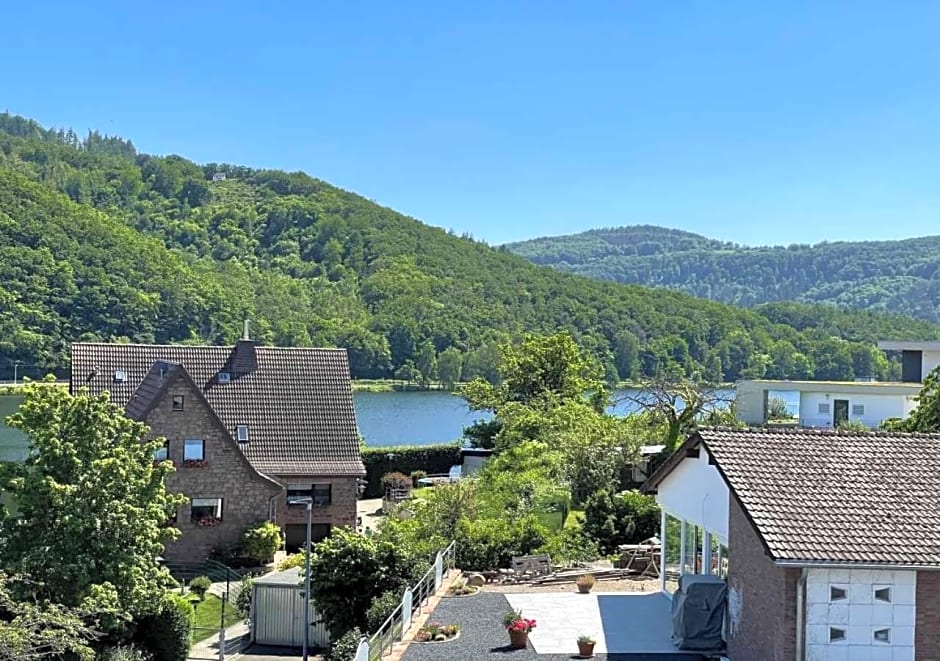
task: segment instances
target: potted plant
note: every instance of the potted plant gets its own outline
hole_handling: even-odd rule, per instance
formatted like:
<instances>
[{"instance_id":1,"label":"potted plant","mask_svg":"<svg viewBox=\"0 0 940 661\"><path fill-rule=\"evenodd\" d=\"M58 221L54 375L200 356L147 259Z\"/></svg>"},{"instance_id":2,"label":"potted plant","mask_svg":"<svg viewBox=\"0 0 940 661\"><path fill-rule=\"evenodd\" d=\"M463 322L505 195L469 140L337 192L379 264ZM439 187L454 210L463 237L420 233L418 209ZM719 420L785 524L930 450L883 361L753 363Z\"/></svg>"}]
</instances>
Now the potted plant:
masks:
<instances>
[{"instance_id":1,"label":"potted plant","mask_svg":"<svg viewBox=\"0 0 940 661\"><path fill-rule=\"evenodd\" d=\"M594 648L596 641L594 638L588 635L581 635L577 640L579 655L583 658L592 658L594 655Z\"/></svg>"},{"instance_id":2,"label":"potted plant","mask_svg":"<svg viewBox=\"0 0 940 661\"><path fill-rule=\"evenodd\" d=\"M536 620L524 618L520 610L510 610L505 613L503 619L504 626L509 634L510 640L510 646L514 648L525 648L527 645L528 635L536 626Z\"/></svg>"},{"instance_id":3,"label":"potted plant","mask_svg":"<svg viewBox=\"0 0 940 661\"><path fill-rule=\"evenodd\" d=\"M577 578L576 582L579 592L583 594L590 593L596 582L595 577L591 574L583 574Z\"/></svg>"}]
</instances>

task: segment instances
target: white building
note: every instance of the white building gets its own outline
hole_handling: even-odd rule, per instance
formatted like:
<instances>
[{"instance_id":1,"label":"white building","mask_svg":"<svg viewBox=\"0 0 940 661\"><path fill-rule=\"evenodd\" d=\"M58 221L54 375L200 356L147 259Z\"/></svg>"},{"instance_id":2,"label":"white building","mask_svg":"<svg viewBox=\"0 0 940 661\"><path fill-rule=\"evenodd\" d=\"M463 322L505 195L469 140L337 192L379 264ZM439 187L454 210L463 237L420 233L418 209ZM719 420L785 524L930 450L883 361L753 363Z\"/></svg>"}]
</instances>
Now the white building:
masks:
<instances>
[{"instance_id":1,"label":"white building","mask_svg":"<svg viewBox=\"0 0 940 661\"><path fill-rule=\"evenodd\" d=\"M726 626L727 657L735 661L854 661L864 660L928 661L940 650L940 468L940 435L875 434L799 429L702 429L692 435L650 478L643 490L654 494L662 509L661 588L671 595L681 574L712 574L726 578L728 586Z\"/></svg>"},{"instance_id":2,"label":"white building","mask_svg":"<svg viewBox=\"0 0 940 661\"><path fill-rule=\"evenodd\" d=\"M902 382L919 383L934 369L940 365L940 342L934 341L881 341L877 344L883 351L900 352L902 360L902 374L901 378Z\"/></svg>"},{"instance_id":3,"label":"white building","mask_svg":"<svg viewBox=\"0 0 940 661\"><path fill-rule=\"evenodd\" d=\"M859 422L871 428L878 427L885 418L906 418L916 406L916 398L921 388L921 383L752 380L737 382L735 403L738 417L747 424L762 425L768 421L769 400L774 392L799 392L799 408L796 421L800 426L830 428L838 426L840 422Z\"/></svg>"}]
</instances>

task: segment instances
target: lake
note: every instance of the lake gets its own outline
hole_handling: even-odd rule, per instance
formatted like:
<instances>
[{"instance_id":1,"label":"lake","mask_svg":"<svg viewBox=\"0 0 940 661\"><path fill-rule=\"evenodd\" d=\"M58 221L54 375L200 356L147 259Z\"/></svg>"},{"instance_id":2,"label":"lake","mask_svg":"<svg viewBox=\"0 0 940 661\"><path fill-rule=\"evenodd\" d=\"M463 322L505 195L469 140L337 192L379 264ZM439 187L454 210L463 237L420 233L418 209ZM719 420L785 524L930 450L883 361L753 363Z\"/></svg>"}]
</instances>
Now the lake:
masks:
<instances>
[{"instance_id":1,"label":"lake","mask_svg":"<svg viewBox=\"0 0 940 661\"><path fill-rule=\"evenodd\" d=\"M400 445L422 445L460 440L463 428L480 419L489 419L488 413L470 411L463 399L451 393L436 391L418 391L414 392L354 392L354 399L360 432L369 446ZM0 396L0 460L21 460L26 454L25 438L18 431L5 426L2 420L15 410L22 398L15 396ZM623 415L636 411L636 405L624 399L632 391L614 391L615 405L610 409L613 414Z\"/></svg>"}]
</instances>

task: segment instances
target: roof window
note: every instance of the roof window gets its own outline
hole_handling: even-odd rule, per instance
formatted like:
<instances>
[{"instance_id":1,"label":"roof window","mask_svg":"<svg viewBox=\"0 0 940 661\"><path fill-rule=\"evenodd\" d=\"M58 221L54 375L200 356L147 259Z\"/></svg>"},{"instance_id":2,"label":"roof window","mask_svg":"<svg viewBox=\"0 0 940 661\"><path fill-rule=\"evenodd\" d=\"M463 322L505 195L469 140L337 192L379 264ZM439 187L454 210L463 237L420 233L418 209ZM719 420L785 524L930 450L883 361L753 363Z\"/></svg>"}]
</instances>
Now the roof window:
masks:
<instances>
[{"instance_id":1,"label":"roof window","mask_svg":"<svg viewBox=\"0 0 940 661\"><path fill-rule=\"evenodd\" d=\"M247 425L238 425L236 428L237 434L237 438L238 442L244 443L249 441L249 434Z\"/></svg>"},{"instance_id":2,"label":"roof window","mask_svg":"<svg viewBox=\"0 0 940 661\"><path fill-rule=\"evenodd\" d=\"M113 377L115 382L122 383L127 380L127 376L125 371L121 369L115 369Z\"/></svg>"},{"instance_id":3,"label":"roof window","mask_svg":"<svg viewBox=\"0 0 940 661\"><path fill-rule=\"evenodd\" d=\"M231 380L231 374L228 372L218 372L218 382L222 384L229 383Z\"/></svg>"}]
</instances>

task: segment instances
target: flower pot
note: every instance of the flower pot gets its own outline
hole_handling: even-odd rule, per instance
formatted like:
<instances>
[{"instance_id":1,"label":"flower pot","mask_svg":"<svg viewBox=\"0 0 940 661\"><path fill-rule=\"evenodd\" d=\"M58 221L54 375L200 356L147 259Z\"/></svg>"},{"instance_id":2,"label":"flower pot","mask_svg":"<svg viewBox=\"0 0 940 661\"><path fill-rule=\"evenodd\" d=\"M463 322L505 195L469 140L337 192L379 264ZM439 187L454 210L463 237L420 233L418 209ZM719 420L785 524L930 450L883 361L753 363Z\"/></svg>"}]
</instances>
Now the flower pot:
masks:
<instances>
[{"instance_id":1,"label":"flower pot","mask_svg":"<svg viewBox=\"0 0 940 661\"><path fill-rule=\"evenodd\" d=\"M579 593L586 594L591 592L593 585L580 584L579 583L578 588Z\"/></svg>"},{"instance_id":2,"label":"flower pot","mask_svg":"<svg viewBox=\"0 0 940 661\"><path fill-rule=\"evenodd\" d=\"M578 642L579 654L582 658L591 658L594 656L594 652L595 642L586 643L588 642Z\"/></svg>"},{"instance_id":3,"label":"flower pot","mask_svg":"<svg viewBox=\"0 0 940 661\"><path fill-rule=\"evenodd\" d=\"M510 639L510 646L514 648L527 648L528 632L520 631L513 631L508 631Z\"/></svg>"}]
</instances>

